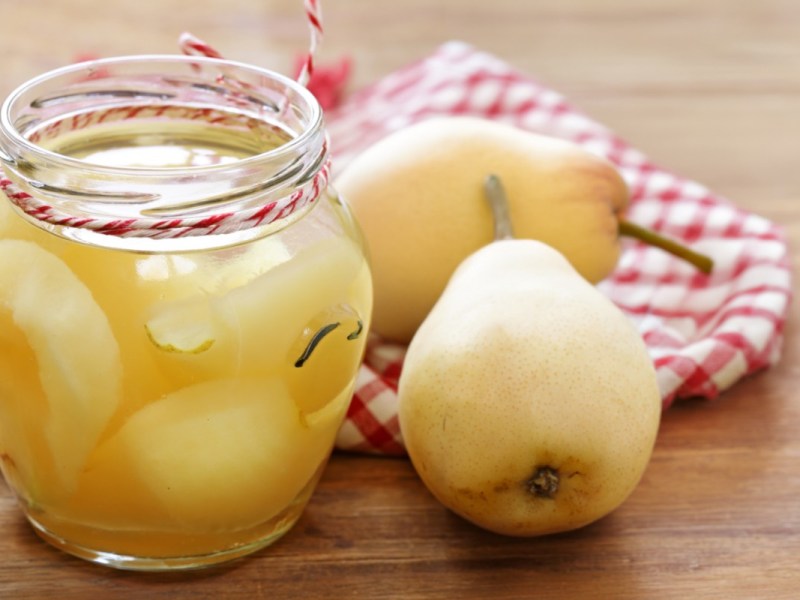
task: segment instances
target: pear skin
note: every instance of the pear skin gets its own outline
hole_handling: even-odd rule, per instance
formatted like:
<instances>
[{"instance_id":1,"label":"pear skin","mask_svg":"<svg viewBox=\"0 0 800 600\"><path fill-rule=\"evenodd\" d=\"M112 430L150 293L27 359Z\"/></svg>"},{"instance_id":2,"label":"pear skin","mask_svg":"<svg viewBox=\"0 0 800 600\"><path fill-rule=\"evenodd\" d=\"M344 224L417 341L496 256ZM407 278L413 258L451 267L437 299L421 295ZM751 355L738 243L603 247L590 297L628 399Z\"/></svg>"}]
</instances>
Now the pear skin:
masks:
<instances>
[{"instance_id":1,"label":"pear skin","mask_svg":"<svg viewBox=\"0 0 800 600\"><path fill-rule=\"evenodd\" d=\"M560 250L586 279L594 283L606 277L614 268L619 258L618 220L630 200L627 185L612 164L570 142L536 134L493 121L471 117L442 117L423 121L388 136L356 157L336 180L335 186L350 205L363 230L370 250L375 292L372 329L386 339L407 343L441 294L460 261L492 240L491 214L481 194L481 182L486 173L493 172L502 178L509 194L511 215L519 238L538 239Z\"/></svg>"},{"instance_id":2,"label":"pear skin","mask_svg":"<svg viewBox=\"0 0 800 600\"><path fill-rule=\"evenodd\" d=\"M530 240L497 240L474 253L457 268L438 302L412 338L399 382L399 420L406 449L423 483L443 505L484 529L509 536L534 536L570 530L587 525L616 509L637 486L651 457L661 415L661 401L653 365L637 330L617 307L578 274L562 254L542 242Z\"/></svg>"}]
</instances>

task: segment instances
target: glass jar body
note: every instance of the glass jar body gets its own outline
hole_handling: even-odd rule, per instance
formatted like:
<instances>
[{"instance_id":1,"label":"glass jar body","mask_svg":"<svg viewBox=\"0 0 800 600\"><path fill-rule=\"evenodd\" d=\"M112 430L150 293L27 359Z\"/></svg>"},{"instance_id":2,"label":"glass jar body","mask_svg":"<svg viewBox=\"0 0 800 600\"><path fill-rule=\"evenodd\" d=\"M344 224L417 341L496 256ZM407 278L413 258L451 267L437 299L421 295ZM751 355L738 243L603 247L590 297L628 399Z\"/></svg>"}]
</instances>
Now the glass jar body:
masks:
<instances>
[{"instance_id":1,"label":"glass jar body","mask_svg":"<svg viewBox=\"0 0 800 600\"><path fill-rule=\"evenodd\" d=\"M178 239L151 240L141 245L100 244L51 225L40 226L4 198L0 211L0 466L29 520L42 537L70 553L115 567L146 570L194 568L245 555L274 541L297 521L317 484L347 410L363 352L371 310L371 280L357 223L329 186L298 216L237 234L196 236L189 245ZM80 169L68 176L80 186ZM122 168L120 179L134 175ZM266 182L276 173L264 172Z\"/></svg>"},{"instance_id":2,"label":"glass jar body","mask_svg":"<svg viewBox=\"0 0 800 600\"><path fill-rule=\"evenodd\" d=\"M367 325L371 299L369 271L347 214L334 197L328 196L288 230L238 246L191 253L145 254L86 246L32 227L4 206L0 253L6 273L18 264L13 283L6 282L0 352L2 469L30 519L44 535L70 551L132 566L204 562L203 556L244 552L263 545L285 531L299 516L318 479L349 403L365 337L356 333ZM338 327L319 341L300 367L297 363L323 328L338 323ZM306 229L331 232L314 240L303 235Z\"/></svg>"}]
</instances>

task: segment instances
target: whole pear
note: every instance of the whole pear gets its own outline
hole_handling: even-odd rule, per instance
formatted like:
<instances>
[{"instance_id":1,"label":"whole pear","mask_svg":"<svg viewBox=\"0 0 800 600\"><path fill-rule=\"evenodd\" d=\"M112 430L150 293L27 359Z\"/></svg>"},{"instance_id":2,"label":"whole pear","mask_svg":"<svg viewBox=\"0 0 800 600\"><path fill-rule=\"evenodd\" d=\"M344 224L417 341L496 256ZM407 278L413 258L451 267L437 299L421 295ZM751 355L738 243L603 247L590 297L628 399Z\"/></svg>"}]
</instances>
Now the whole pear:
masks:
<instances>
[{"instance_id":1,"label":"whole pear","mask_svg":"<svg viewBox=\"0 0 800 600\"><path fill-rule=\"evenodd\" d=\"M652 362L637 330L622 312L577 272L561 253L537 240L503 239L489 243L462 262L409 345L399 383L399 421L406 449L423 483L444 506L481 527L505 535L532 536L564 531L587 525L617 508L634 491L650 459L660 421L661 400Z\"/></svg>"},{"instance_id":2,"label":"whole pear","mask_svg":"<svg viewBox=\"0 0 800 600\"><path fill-rule=\"evenodd\" d=\"M518 237L539 240L559 250L589 282L596 283L611 274L621 253L620 235L635 237L686 260L707 274L711 269L711 260L674 241L627 221L623 214L630 201L628 187L615 166L572 142L534 133L498 121L462 116L430 118L390 134L357 156L336 179L336 187L350 205L361 226L370 249L374 288L373 331L387 339L406 344L441 294L450 276L463 259L491 241L491 214L481 195L481 182L486 173L496 173L509 191L509 208Z\"/></svg>"}]
</instances>

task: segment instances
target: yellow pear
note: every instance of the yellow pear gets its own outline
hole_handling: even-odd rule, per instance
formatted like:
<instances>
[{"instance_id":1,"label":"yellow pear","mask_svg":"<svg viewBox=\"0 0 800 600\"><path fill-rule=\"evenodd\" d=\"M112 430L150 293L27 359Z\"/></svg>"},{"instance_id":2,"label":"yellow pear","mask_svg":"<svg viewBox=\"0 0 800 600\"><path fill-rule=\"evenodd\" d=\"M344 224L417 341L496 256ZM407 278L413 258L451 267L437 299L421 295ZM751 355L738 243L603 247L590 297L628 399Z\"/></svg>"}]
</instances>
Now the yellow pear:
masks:
<instances>
[{"instance_id":1,"label":"yellow pear","mask_svg":"<svg viewBox=\"0 0 800 600\"><path fill-rule=\"evenodd\" d=\"M441 297L410 342L399 384L399 420L406 449L422 481L438 500L454 512L484 528L505 535L532 536L569 530L586 525L616 509L636 487L649 461L659 427L661 401L654 368L641 337L623 312L585 280L557 250L537 240L499 239L474 252L457 268ZM500 208L496 213L500 233L507 222Z\"/></svg>"},{"instance_id":2,"label":"yellow pear","mask_svg":"<svg viewBox=\"0 0 800 600\"><path fill-rule=\"evenodd\" d=\"M596 283L609 275L619 260L619 231L639 237L648 234L620 219L629 201L628 187L614 166L571 142L537 134L494 121L471 117L438 117L399 130L376 143L354 159L336 180L336 189L346 198L363 230L370 250L375 292L372 330L387 339L407 343L436 301L459 262L492 240L491 214L481 195L481 182L486 173L497 173L509 193L510 211L518 237L539 240L558 249L589 282ZM663 245L650 235L649 243Z\"/></svg>"}]
</instances>

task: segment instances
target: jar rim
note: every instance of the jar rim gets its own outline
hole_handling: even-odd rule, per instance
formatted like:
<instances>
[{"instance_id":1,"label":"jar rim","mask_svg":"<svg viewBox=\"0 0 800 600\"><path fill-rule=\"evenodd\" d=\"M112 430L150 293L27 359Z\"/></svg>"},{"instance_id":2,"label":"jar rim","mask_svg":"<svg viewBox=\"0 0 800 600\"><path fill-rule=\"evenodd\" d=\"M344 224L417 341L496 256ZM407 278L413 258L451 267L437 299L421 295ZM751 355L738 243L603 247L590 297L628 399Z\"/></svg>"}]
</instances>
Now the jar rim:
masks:
<instances>
[{"instance_id":1,"label":"jar rim","mask_svg":"<svg viewBox=\"0 0 800 600\"><path fill-rule=\"evenodd\" d=\"M330 176L330 159L322 109L314 96L302 84L273 71L229 59L174 55L134 55L93 60L46 72L14 90L0 108L0 189L28 220L56 234L91 243L100 238L120 240L115 245L147 250L145 243L216 236L221 244L249 229L251 236L275 230L302 216L326 189ZM50 149L40 142L121 121L142 119L179 123L197 120L219 130L239 127L257 136L252 120L286 134L277 146L256 145L241 157L216 164L164 166L102 164Z\"/></svg>"},{"instance_id":2,"label":"jar rim","mask_svg":"<svg viewBox=\"0 0 800 600\"><path fill-rule=\"evenodd\" d=\"M292 153L309 142L323 127L323 112L317 100L309 90L298 82L280 73L244 62L221 58L162 54L140 54L100 58L64 66L43 73L28 80L14 89L4 100L0 106L0 134L24 152L30 152L42 157L55 159L64 164L99 173L125 173L129 175L162 175L167 171L173 176L179 176L183 173L194 176L226 170L230 164L215 164L160 168L136 166L108 166L71 157L48 149L30 140L22 134L13 119L13 109L24 95L41 86L58 79L85 73L85 77L89 77L107 67L124 65L153 64L152 75L159 75L158 64L185 65L201 68L205 66L228 70L237 70L274 81L302 99L308 108L307 125L298 134L279 146L236 160L237 166L246 167L264 160L273 160ZM0 159L13 161L0 144Z\"/></svg>"}]
</instances>

